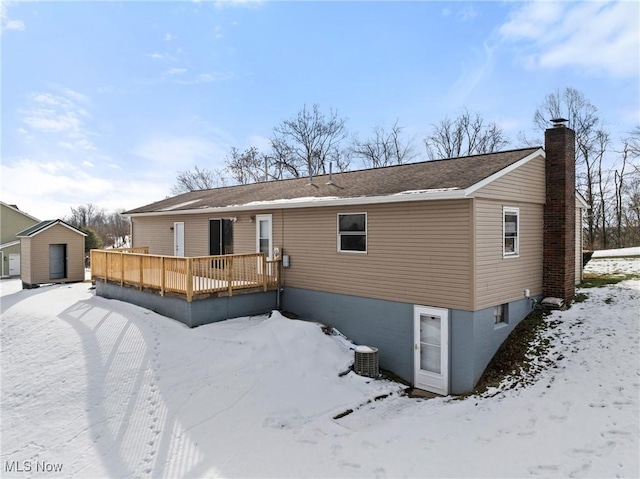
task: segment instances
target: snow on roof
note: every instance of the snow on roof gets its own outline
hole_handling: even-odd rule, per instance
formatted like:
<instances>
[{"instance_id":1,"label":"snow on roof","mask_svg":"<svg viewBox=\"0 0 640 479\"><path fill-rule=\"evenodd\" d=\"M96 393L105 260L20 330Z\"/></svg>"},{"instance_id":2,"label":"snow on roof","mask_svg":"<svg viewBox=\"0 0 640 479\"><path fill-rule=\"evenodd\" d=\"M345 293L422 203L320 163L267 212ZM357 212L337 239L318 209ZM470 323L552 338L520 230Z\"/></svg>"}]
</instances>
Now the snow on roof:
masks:
<instances>
[{"instance_id":1,"label":"snow on roof","mask_svg":"<svg viewBox=\"0 0 640 479\"><path fill-rule=\"evenodd\" d=\"M453 187L451 188L438 188L428 189L412 190L402 191L394 194L394 196L403 195L407 195L424 194L444 192L451 191L456 191L461 188Z\"/></svg>"},{"instance_id":2,"label":"snow on roof","mask_svg":"<svg viewBox=\"0 0 640 479\"><path fill-rule=\"evenodd\" d=\"M251 206L278 205L311 202L319 202L335 200L341 199L336 196L327 196L325 197L304 197L284 199L278 199L262 201L254 201L242 204L243 205L231 205L234 206L242 206L246 207Z\"/></svg>"},{"instance_id":3,"label":"snow on roof","mask_svg":"<svg viewBox=\"0 0 640 479\"><path fill-rule=\"evenodd\" d=\"M177 204L170 205L164 208L160 209L160 211L169 211L177 209L196 203L200 201L199 199L195 199Z\"/></svg>"}]
</instances>

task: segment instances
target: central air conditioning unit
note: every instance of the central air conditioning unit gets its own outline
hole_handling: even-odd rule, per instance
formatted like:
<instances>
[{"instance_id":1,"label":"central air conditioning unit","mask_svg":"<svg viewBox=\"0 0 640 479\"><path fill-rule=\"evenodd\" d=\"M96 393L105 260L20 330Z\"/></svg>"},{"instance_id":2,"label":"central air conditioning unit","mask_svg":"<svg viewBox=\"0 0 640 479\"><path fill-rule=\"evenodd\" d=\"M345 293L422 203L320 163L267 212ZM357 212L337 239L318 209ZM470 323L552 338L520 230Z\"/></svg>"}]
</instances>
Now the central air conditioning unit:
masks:
<instances>
[{"instance_id":1,"label":"central air conditioning unit","mask_svg":"<svg viewBox=\"0 0 640 479\"><path fill-rule=\"evenodd\" d=\"M377 378L379 375L379 369L378 348L360 345L356 347L354 351L354 371L359 375L372 378Z\"/></svg>"}]
</instances>

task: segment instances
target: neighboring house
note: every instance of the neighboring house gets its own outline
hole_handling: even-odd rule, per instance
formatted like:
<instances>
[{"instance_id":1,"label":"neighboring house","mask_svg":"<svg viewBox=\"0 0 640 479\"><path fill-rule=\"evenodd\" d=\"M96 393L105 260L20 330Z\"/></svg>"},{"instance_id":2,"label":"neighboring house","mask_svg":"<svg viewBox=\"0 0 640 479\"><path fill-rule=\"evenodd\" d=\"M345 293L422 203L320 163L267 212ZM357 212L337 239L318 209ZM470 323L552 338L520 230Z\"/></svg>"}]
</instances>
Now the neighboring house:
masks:
<instances>
[{"instance_id":1,"label":"neighboring house","mask_svg":"<svg viewBox=\"0 0 640 479\"><path fill-rule=\"evenodd\" d=\"M576 262L581 245L574 240L582 205L575 200L574 131L559 124L545 133L546 148L531 148L328 175L227 187L187 193L126 212L131 219L133 246L148 246L151 254L185 256L262 252L270 256L276 247L283 256L284 268L281 308L333 326L358 343L378 347L381 365L420 388L444 394L470 392L501 343L542 297L552 296L571 301L582 269Z\"/></svg>"},{"instance_id":2,"label":"neighboring house","mask_svg":"<svg viewBox=\"0 0 640 479\"><path fill-rule=\"evenodd\" d=\"M21 240L21 262L22 266L21 277L23 288L30 288L45 283L56 283L79 282L83 281L85 277L84 267L85 259L84 241L87 234L61 220L57 219L43 221L20 232L16 236Z\"/></svg>"},{"instance_id":3,"label":"neighboring house","mask_svg":"<svg viewBox=\"0 0 640 479\"><path fill-rule=\"evenodd\" d=\"M20 241L16 236L17 233L39 222L40 220L22 211L15 205L10 205L0 201L0 277L16 276L20 276Z\"/></svg>"}]
</instances>

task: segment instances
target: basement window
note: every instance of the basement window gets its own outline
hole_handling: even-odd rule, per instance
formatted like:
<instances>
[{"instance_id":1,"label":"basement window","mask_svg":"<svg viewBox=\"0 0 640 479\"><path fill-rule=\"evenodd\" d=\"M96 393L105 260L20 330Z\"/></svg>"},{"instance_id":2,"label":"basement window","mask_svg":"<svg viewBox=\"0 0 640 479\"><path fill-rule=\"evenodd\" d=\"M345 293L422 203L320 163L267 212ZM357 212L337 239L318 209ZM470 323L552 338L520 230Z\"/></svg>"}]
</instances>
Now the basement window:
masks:
<instances>
[{"instance_id":1,"label":"basement window","mask_svg":"<svg viewBox=\"0 0 640 479\"><path fill-rule=\"evenodd\" d=\"M500 305L494 306L494 324L497 325L508 324L508 304L502 304Z\"/></svg>"},{"instance_id":2,"label":"basement window","mask_svg":"<svg viewBox=\"0 0 640 479\"><path fill-rule=\"evenodd\" d=\"M367 253L367 218L366 213L350 213L348 214L338 214L338 252L346 252Z\"/></svg>"},{"instance_id":3,"label":"basement window","mask_svg":"<svg viewBox=\"0 0 640 479\"><path fill-rule=\"evenodd\" d=\"M519 253L519 208L507 207L503 207L503 257L517 257Z\"/></svg>"}]
</instances>

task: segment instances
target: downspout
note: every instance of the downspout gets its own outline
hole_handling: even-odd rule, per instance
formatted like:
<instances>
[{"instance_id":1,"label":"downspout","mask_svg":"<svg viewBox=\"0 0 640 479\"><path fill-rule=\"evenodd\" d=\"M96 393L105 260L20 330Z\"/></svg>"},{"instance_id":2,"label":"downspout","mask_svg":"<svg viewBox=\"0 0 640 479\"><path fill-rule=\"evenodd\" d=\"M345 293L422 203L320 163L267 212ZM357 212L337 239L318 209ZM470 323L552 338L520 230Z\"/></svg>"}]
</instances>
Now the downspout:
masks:
<instances>
[{"instance_id":1,"label":"downspout","mask_svg":"<svg viewBox=\"0 0 640 479\"><path fill-rule=\"evenodd\" d=\"M278 264L279 271L278 278L277 290L276 303L276 309L280 312L282 308L281 299L281 294L283 293L284 275L284 268L282 264L282 258L284 254L285 222L284 217L285 213L285 209L280 209L281 223L281 236L280 257L280 261Z\"/></svg>"}]
</instances>

